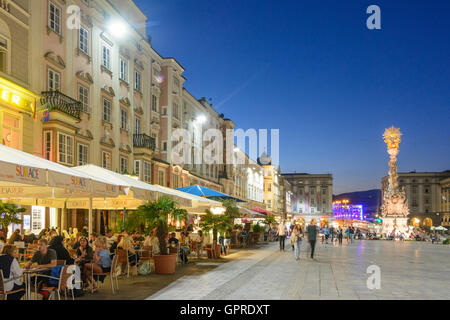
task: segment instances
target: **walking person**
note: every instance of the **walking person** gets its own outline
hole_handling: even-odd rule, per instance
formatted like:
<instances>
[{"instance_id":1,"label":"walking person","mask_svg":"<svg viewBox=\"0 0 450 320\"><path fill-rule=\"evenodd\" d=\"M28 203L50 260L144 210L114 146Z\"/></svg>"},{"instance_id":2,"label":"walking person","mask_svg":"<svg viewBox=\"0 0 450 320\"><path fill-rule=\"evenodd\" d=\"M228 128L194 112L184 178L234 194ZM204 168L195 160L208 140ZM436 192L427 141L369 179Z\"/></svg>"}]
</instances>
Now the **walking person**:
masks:
<instances>
[{"instance_id":1,"label":"walking person","mask_svg":"<svg viewBox=\"0 0 450 320\"><path fill-rule=\"evenodd\" d=\"M289 227L289 236L291 239L293 231L295 227L295 219L292 219L291 223ZM293 242L291 241L292 247L292 251L296 250L294 249L294 245L292 244Z\"/></svg>"},{"instance_id":2,"label":"walking person","mask_svg":"<svg viewBox=\"0 0 450 320\"><path fill-rule=\"evenodd\" d=\"M278 234L280 246L280 251L285 251L285 246L286 230L286 226L284 218L279 226L277 234Z\"/></svg>"},{"instance_id":3,"label":"walking person","mask_svg":"<svg viewBox=\"0 0 450 320\"><path fill-rule=\"evenodd\" d=\"M350 241L352 245L353 242L355 231L353 227L350 227L349 230Z\"/></svg>"},{"instance_id":4,"label":"walking person","mask_svg":"<svg viewBox=\"0 0 450 320\"><path fill-rule=\"evenodd\" d=\"M308 238L308 242L310 243L311 249L311 259L314 259L314 255L316 242L318 233L317 226L314 224L316 223L315 219L311 219L310 223L309 224L306 229L306 231Z\"/></svg>"},{"instance_id":5,"label":"walking person","mask_svg":"<svg viewBox=\"0 0 450 320\"><path fill-rule=\"evenodd\" d=\"M343 235L343 231L341 227L339 227L338 230L338 235L337 233L339 245L342 245Z\"/></svg>"},{"instance_id":6,"label":"walking person","mask_svg":"<svg viewBox=\"0 0 450 320\"><path fill-rule=\"evenodd\" d=\"M297 262L300 258L300 248L302 240L303 233L302 229L300 225L296 224L291 234L291 244L295 245L294 246L294 249L295 255Z\"/></svg>"},{"instance_id":7,"label":"walking person","mask_svg":"<svg viewBox=\"0 0 450 320\"><path fill-rule=\"evenodd\" d=\"M349 240L350 236L350 230L349 226L347 226L345 232L345 237L347 240L347 244L349 243L350 239Z\"/></svg>"}]
</instances>

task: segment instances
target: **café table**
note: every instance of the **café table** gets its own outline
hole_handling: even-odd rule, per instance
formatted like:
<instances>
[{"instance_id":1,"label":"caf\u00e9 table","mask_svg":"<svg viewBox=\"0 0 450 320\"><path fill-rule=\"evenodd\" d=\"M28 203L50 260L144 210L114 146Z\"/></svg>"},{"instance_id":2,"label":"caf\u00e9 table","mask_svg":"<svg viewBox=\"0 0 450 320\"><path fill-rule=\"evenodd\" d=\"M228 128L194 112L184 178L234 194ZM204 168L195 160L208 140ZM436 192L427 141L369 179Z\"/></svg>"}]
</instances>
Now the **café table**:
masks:
<instances>
[{"instance_id":1,"label":"caf\u00e9 table","mask_svg":"<svg viewBox=\"0 0 450 320\"><path fill-rule=\"evenodd\" d=\"M32 268L30 269L23 269L24 283L25 283L26 291L25 299L27 300L31 300L31 276L40 273L41 273L52 270L49 268Z\"/></svg>"}]
</instances>

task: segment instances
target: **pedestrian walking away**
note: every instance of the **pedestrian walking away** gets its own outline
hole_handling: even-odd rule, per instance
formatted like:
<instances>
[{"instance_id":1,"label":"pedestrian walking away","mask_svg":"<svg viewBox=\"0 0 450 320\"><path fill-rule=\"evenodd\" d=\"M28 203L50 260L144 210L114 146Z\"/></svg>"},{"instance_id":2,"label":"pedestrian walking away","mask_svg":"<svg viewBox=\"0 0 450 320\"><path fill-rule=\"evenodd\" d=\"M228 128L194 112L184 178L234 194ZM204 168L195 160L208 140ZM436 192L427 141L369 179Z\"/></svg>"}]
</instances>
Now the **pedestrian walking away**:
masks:
<instances>
[{"instance_id":1,"label":"pedestrian walking away","mask_svg":"<svg viewBox=\"0 0 450 320\"><path fill-rule=\"evenodd\" d=\"M318 232L315 219L311 219L310 223L309 224L306 229L307 236L308 238L308 242L310 243L311 251L311 259L314 259L314 255L316 242L317 238Z\"/></svg>"}]
</instances>

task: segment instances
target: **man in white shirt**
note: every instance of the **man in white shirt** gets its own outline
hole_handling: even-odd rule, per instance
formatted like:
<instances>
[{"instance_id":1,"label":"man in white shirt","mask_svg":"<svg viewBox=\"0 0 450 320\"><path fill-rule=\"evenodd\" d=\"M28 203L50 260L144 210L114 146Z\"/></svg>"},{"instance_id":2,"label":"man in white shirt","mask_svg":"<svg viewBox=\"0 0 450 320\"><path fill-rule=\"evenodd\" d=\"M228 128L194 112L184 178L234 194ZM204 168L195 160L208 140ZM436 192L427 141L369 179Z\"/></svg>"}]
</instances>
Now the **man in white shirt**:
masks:
<instances>
[{"instance_id":1,"label":"man in white shirt","mask_svg":"<svg viewBox=\"0 0 450 320\"><path fill-rule=\"evenodd\" d=\"M278 234L280 245L280 251L285 251L285 247L286 231L286 226L284 218L278 228Z\"/></svg>"},{"instance_id":2,"label":"man in white shirt","mask_svg":"<svg viewBox=\"0 0 450 320\"><path fill-rule=\"evenodd\" d=\"M117 241L117 239L112 233L109 229L107 233L106 232L106 237L107 249L109 250L115 241Z\"/></svg>"}]
</instances>

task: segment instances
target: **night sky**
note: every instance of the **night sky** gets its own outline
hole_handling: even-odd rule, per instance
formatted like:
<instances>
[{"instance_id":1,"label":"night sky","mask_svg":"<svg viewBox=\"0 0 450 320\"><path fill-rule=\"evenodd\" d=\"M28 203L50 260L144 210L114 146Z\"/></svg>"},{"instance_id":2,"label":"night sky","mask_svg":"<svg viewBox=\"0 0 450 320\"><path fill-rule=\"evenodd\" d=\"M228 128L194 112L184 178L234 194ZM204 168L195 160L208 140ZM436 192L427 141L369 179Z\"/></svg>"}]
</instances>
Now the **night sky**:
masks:
<instances>
[{"instance_id":1,"label":"night sky","mask_svg":"<svg viewBox=\"0 0 450 320\"><path fill-rule=\"evenodd\" d=\"M194 96L212 98L213 107L219 112L232 119L238 128L280 128L280 163L283 172L332 173L334 177L334 193L380 188L381 179L388 171L388 157L382 137L384 129L393 125L400 127L404 135L399 154L399 171L442 171L450 168L450 18L450 1L401 0L351 1L298 0L294 1L269 0L135 0L149 19L149 30L154 48L164 57L174 57L185 67L186 87ZM377 4L381 9L381 30L366 29L367 6Z\"/></svg>"}]
</instances>

